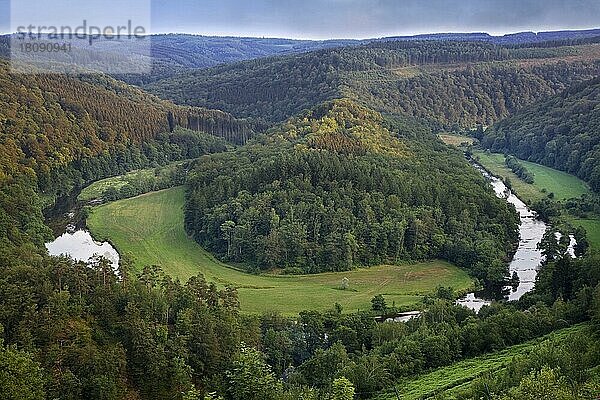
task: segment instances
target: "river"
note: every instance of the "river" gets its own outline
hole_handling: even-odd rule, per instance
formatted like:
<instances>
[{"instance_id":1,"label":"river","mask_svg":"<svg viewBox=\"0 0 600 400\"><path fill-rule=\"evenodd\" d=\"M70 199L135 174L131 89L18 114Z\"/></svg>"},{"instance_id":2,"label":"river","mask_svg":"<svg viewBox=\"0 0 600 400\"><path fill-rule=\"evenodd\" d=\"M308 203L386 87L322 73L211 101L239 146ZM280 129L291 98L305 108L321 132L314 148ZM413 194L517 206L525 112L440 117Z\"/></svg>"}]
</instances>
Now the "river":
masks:
<instances>
[{"instance_id":1,"label":"river","mask_svg":"<svg viewBox=\"0 0 600 400\"><path fill-rule=\"evenodd\" d=\"M90 232L85 229L85 218L81 212L83 204L76 200L79 190L72 195L62 198L58 201L55 207L46 211L46 222L52 229L56 236L55 240L45 245L50 255L55 256L67 256L72 258L77 261L89 262L94 256L102 256L110 261L114 270L117 271L120 260L120 256L117 250L108 242L98 242L94 240Z\"/></svg>"},{"instance_id":2,"label":"river","mask_svg":"<svg viewBox=\"0 0 600 400\"><path fill-rule=\"evenodd\" d=\"M49 254L55 256L69 256L75 260L80 261L88 262L95 256L102 256L110 261L114 270L118 269L120 258L119 254L115 248L108 242L96 242L88 231L84 230L79 230L72 232L67 232L60 236L52 242L45 244Z\"/></svg>"},{"instance_id":3,"label":"river","mask_svg":"<svg viewBox=\"0 0 600 400\"><path fill-rule=\"evenodd\" d=\"M509 267L511 277L515 272L519 278L518 286L505 288L507 293L506 300L517 300L534 288L536 277L544 257L538 247L549 225L536 218L536 214L527 207L525 203L512 193L500 179L491 175L482 166L476 165L474 166L489 180L497 196L514 205L520 217L520 238L517 250ZM120 258L118 252L111 244L106 242L100 243L95 241L87 230L80 229L80 224L67 225L67 232L61 235L54 241L46 244L49 254L57 256L66 255L80 261L88 261L96 255L102 256L110 260L115 271L118 267ZM456 302L478 312L483 306L491 303L490 299L482 293L470 293ZM62 214L68 218L77 220L74 212ZM573 257L575 241L571 238L570 252ZM408 318L415 317L411 314Z\"/></svg>"},{"instance_id":4,"label":"river","mask_svg":"<svg viewBox=\"0 0 600 400\"><path fill-rule=\"evenodd\" d=\"M538 246L548 228L547 224L537 218L536 213L530 210L523 201L508 189L502 180L490 174L482 167L476 164L474 166L489 180L497 196L504 199L515 207L520 217L521 224L519 230L520 238L517 250L509 266L509 277L516 273L519 278L519 285L515 287L506 287L505 291L509 293L504 299L511 301L519 299L534 288L537 275L543 260L542 253ZM468 295L456 302L478 312L484 305L490 305L490 300L481 293L469 293ZM575 239L571 237L569 252L574 258L574 251Z\"/></svg>"}]
</instances>

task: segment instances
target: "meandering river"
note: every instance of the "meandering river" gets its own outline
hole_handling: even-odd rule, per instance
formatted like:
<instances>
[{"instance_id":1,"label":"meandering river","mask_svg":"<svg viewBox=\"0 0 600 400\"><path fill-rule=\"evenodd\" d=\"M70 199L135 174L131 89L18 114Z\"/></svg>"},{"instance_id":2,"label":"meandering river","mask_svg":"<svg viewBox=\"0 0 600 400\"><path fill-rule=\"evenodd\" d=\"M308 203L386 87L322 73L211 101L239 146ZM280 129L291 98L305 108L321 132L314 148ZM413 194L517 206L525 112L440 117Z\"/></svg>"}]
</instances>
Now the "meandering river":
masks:
<instances>
[{"instance_id":1,"label":"meandering river","mask_svg":"<svg viewBox=\"0 0 600 400\"><path fill-rule=\"evenodd\" d=\"M538 247L548 227L545 223L536 218L536 214L529 209L526 204L510 191L500 179L491 175L482 166L476 165L474 166L490 181L498 197L505 199L509 203L514 205L520 217L521 222L520 229L520 239L518 248L509 267L511 277L515 272L519 278L519 283L517 287L506 288L508 300L517 300L534 288L536 277L544 257ZM88 261L98 254L110 260L116 271L118 267L120 258L116 249L109 243L99 243L94 240L89 232L81 229L77 230L71 225L66 232L50 243L46 244L49 254L57 256L66 255L76 260ZM482 293L470 293L457 302L478 312L485 305L490 304L490 300ZM571 238L570 254L574 255L573 248L575 241ZM408 318L415 317L411 314Z\"/></svg>"},{"instance_id":2,"label":"meandering river","mask_svg":"<svg viewBox=\"0 0 600 400\"><path fill-rule=\"evenodd\" d=\"M521 223L519 231L520 237L518 248L509 267L511 277L515 272L519 278L519 285L515 287L504 288L510 291L507 297L508 300L518 300L526 293L533 289L538 272L543 260L542 252L537 248L548 228L547 224L537 218L536 214L527 207L525 203L509 190L502 180L490 174L481 166L474 165L490 182L497 196L504 199L509 203L514 205L519 214ZM481 294L471 293L457 302L478 312L485 305L491 304L489 300Z\"/></svg>"}]
</instances>

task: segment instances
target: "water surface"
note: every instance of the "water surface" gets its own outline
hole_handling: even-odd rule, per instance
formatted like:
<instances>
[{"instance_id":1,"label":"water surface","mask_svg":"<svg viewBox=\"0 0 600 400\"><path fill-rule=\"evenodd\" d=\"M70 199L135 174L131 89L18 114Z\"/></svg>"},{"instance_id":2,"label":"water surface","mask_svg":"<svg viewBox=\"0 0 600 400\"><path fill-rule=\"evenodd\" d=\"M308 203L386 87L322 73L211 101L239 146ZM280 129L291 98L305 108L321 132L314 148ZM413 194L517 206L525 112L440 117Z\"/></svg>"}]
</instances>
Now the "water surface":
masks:
<instances>
[{"instance_id":1,"label":"water surface","mask_svg":"<svg viewBox=\"0 0 600 400\"><path fill-rule=\"evenodd\" d=\"M530 210L522 200L509 190L502 180L490 174L478 165L474 166L489 180L497 196L504 199L509 203L514 205L519 215L521 224L519 230L520 238L517 250L509 267L509 276L512 277L515 272L519 278L519 286L506 288L509 292L507 300L518 300L526 293L533 290L538 272L544 259L542 253L538 246L548 228L547 224L537 218L536 213ZM478 311L485 305L491 304L489 300L475 293L471 293L457 303Z\"/></svg>"},{"instance_id":2,"label":"water surface","mask_svg":"<svg viewBox=\"0 0 600 400\"><path fill-rule=\"evenodd\" d=\"M120 258L119 254L111 244L106 242L100 243L96 242L88 231L82 230L78 230L73 232L67 232L60 236L52 242L45 244L50 255L55 256L69 256L75 260L79 261L88 262L96 255L103 256L111 262L114 270L118 269Z\"/></svg>"}]
</instances>

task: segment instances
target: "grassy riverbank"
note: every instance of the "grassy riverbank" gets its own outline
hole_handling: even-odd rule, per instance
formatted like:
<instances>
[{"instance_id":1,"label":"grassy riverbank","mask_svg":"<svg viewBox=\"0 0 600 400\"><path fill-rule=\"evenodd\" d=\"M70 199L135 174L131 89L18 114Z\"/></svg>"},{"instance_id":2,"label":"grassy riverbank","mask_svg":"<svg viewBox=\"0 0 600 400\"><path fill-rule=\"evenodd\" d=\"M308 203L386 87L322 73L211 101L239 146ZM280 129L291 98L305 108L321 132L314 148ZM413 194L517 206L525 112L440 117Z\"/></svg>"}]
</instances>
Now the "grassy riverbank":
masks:
<instances>
[{"instance_id":1,"label":"grassy riverbank","mask_svg":"<svg viewBox=\"0 0 600 400\"><path fill-rule=\"evenodd\" d=\"M520 160L527 170L534 174L534 183L530 184L523 181L506 166L503 154L491 153L480 151L476 151L473 156L488 170L504 180L509 179L514 190L522 200L529 204L533 203L547 197L552 192L555 200L561 201L591 193L590 189L586 183L574 176L545 166ZM600 249L600 218L578 218L564 213L561 220L577 227L583 227L586 231L591 247L595 249Z\"/></svg>"},{"instance_id":2,"label":"grassy riverbank","mask_svg":"<svg viewBox=\"0 0 600 400\"><path fill-rule=\"evenodd\" d=\"M537 201L548 196L548 194L553 193L556 200L563 200L579 197L590 192L586 183L574 176L542 165L520 160L520 161L535 177L533 184L529 184L523 181L506 166L504 155L496 153L489 153L481 151L475 151L474 155L484 167L497 176L505 180L507 177L511 181L513 188L525 202L530 203Z\"/></svg>"}]
</instances>

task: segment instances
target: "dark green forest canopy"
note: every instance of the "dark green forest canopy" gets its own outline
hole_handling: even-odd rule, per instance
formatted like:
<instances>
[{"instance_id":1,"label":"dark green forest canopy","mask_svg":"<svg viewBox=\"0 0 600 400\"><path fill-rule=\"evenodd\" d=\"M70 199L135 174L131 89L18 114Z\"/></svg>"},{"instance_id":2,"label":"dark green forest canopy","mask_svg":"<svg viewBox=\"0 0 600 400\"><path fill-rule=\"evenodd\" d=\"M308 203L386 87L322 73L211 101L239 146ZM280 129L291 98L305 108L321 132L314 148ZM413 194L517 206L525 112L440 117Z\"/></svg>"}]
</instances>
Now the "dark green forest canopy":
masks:
<instances>
[{"instance_id":1,"label":"dark green forest canopy","mask_svg":"<svg viewBox=\"0 0 600 400\"><path fill-rule=\"evenodd\" d=\"M339 305L324 313L307 311L292 320L270 315L260 317L240 315L235 289L221 289L198 276L183 284L172 280L153 266L134 277L129 271L130 262L124 256L118 278L105 260L98 259L89 264L47 256L42 245L49 232L43 223L41 199L66 193L78 184L140 167L222 150L223 141L211 140L203 131L243 142L254 126L219 112L178 107L108 78L11 77L3 67L0 71L0 285L0 397L10 399L196 399L215 391L229 399L288 399L329 397L334 380L344 376L354 385L360 398L371 397L398 380L484 353L495 351L593 317L590 331L567 341L574 345L539 347L534 355L512 361L515 366L480 383L499 397L533 370L536 388L550 385L535 370L547 366L561 376L561 388L574 393L586 384L598 363L597 335L600 319L599 257L592 255L577 261L568 257L555 260L542 269L537 290L525 296L519 304L488 306L478 315L449 301L425 299L423 317L407 324L377 324L371 312L343 313ZM468 166L461 154L440 144L430 131L409 118L384 119L381 115L347 100L326 103L287 121L236 152L202 157L191 177L185 223L194 236L224 258L258 266L296 268L292 272L343 269L356 265L434 257L449 258L486 281L502 280L506 271L505 255L516 238L517 215L500 199L496 198L481 175ZM571 63L553 67L532 91L562 85L589 72L589 64L582 63L582 70L571 70ZM445 72L440 91L452 91L453 72ZM477 387L464 399L481 397ZM524 92L515 91L511 98L516 102ZM178 124L193 130L171 129Z\"/></svg>"},{"instance_id":2,"label":"dark green forest canopy","mask_svg":"<svg viewBox=\"0 0 600 400\"><path fill-rule=\"evenodd\" d=\"M339 100L324 104L271 130L248 145L233 152L201 158L190 175L186 209L186 227L198 242L227 261L244 263L261 268L281 267L304 273L346 270L356 266L444 257L470 270L478 279L495 283L503 280L506 270L504 261L509 248L516 241L518 217L502 200L497 198L482 176L469 166L460 153L444 146L425 128L386 121L381 115L348 100Z\"/></svg>"},{"instance_id":3,"label":"dark green forest canopy","mask_svg":"<svg viewBox=\"0 0 600 400\"><path fill-rule=\"evenodd\" d=\"M217 135L240 143L253 134L254 124L248 121L235 119L224 112L178 106L159 99L138 89L105 76L74 77L55 75L10 75L7 61L0 61L0 261L7 264L15 263L18 258L15 253L25 257L44 252L42 244L48 237L41 210L51 205L57 197L68 195L74 189L92 181L140 168L165 164L169 161L210 153L224 148ZM192 129L176 129L177 125Z\"/></svg>"},{"instance_id":4,"label":"dark green forest canopy","mask_svg":"<svg viewBox=\"0 0 600 400\"><path fill-rule=\"evenodd\" d=\"M527 107L513 116L502 121L486 131L483 144L494 151L511 153L522 159L546 165L575 175L588 182L594 191L600 192L600 77L568 89L559 94Z\"/></svg>"},{"instance_id":5,"label":"dark green forest canopy","mask_svg":"<svg viewBox=\"0 0 600 400\"><path fill-rule=\"evenodd\" d=\"M255 60L178 75L144 86L151 92L181 104L221 109L239 116L250 116L278 122L327 100L347 97L383 113L408 115L427 119L437 126L453 126L472 127L478 124L489 125L532 102L556 93L570 85L596 76L600 72L598 44L553 47L511 48L482 43L454 42L406 42L390 41L362 46L323 50L299 55Z\"/></svg>"}]
</instances>

